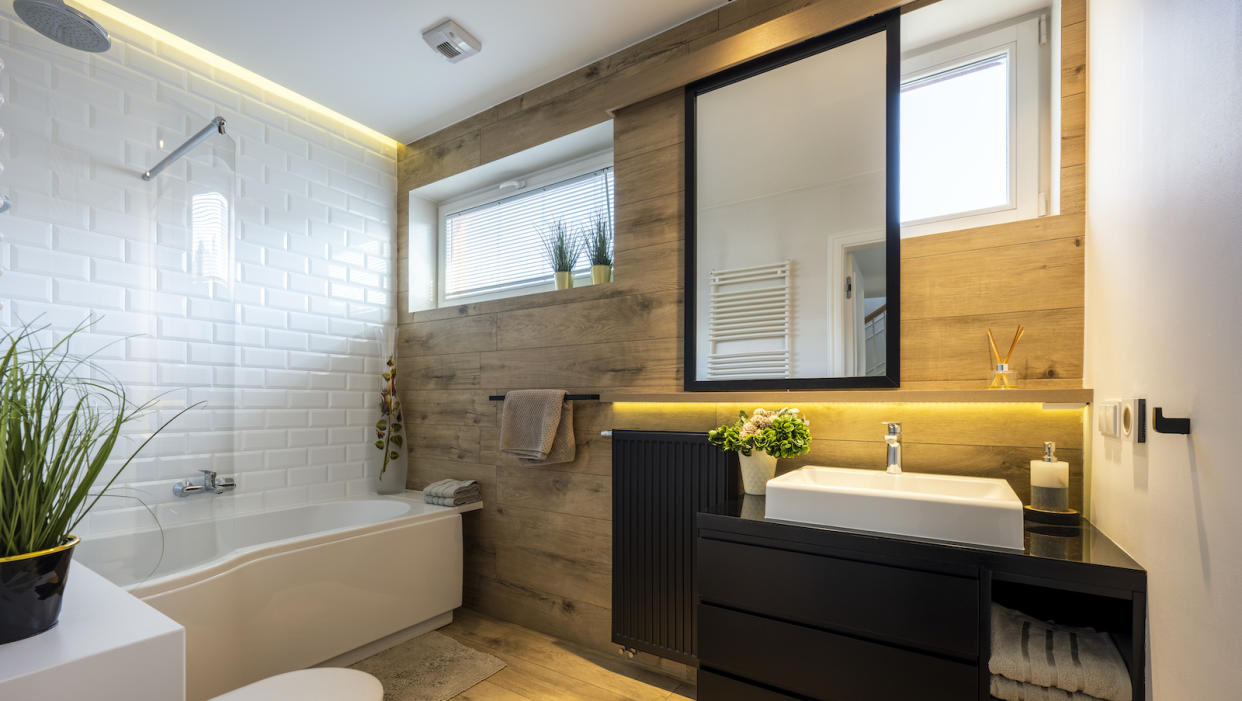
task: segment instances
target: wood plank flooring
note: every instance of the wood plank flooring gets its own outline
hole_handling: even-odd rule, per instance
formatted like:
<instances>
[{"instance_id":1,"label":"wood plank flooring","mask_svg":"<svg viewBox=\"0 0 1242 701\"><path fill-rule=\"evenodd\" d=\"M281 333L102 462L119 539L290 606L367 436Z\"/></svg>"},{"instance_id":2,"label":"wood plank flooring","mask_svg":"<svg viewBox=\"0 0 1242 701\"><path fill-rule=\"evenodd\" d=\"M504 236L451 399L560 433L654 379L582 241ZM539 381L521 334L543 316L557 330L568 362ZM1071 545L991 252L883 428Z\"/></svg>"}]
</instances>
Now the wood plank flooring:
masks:
<instances>
[{"instance_id":1,"label":"wood plank flooring","mask_svg":"<svg viewBox=\"0 0 1242 701\"><path fill-rule=\"evenodd\" d=\"M462 701L624 701L688 701L695 698L695 686L624 661L618 656L610 656L510 623L500 621L466 609L458 609L454 615L454 622L439 631L464 645L502 659L509 666L453 698Z\"/></svg>"}]
</instances>

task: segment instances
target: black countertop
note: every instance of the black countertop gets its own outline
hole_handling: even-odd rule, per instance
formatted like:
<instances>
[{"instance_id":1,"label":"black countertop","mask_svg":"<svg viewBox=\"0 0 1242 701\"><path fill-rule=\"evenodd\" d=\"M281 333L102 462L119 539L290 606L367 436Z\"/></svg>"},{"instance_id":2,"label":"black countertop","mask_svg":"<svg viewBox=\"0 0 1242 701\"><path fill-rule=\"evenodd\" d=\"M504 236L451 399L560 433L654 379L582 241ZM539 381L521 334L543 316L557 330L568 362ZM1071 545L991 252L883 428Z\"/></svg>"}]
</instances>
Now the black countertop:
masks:
<instances>
[{"instance_id":1,"label":"black countertop","mask_svg":"<svg viewBox=\"0 0 1242 701\"><path fill-rule=\"evenodd\" d=\"M765 519L765 497L745 495L698 514L699 533L705 537L742 537L777 546L783 541L816 547L830 554L900 564L904 561L933 562L945 567L986 566L999 578L1039 584L1042 579L1054 580L1059 584L1077 584L1082 590L1110 594L1146 590L1146 572L1140 565L1085 518L1076 529L1029 525L1024 531L1024 551L996 549L892 535Z\"/></svg>"}]
</instances>

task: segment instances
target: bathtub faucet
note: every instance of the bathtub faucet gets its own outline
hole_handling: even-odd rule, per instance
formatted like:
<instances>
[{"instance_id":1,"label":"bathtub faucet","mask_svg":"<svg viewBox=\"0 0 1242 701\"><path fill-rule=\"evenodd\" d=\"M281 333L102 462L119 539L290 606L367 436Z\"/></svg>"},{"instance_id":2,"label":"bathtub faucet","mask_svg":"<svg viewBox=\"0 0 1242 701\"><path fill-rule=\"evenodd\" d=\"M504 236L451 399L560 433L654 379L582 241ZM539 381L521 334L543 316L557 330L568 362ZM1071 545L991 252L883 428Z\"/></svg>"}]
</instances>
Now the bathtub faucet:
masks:
<instances>
[{"instance_id":1,"label":"bathtub faucet","mask_svg":"<svg viewBox=\"0 0 1242 701\"><path fill-rule=\"evenodd\" d=\"M217 495L236 488L236 481L232 478L223 478L217 479L217 472L211 470L201 469L200 471L204 475L200 483L193 480L184 480L175 484L173 488L174 495L180 497L186 497L199 492L213 492Z\"/></svg>"}]
</instances>

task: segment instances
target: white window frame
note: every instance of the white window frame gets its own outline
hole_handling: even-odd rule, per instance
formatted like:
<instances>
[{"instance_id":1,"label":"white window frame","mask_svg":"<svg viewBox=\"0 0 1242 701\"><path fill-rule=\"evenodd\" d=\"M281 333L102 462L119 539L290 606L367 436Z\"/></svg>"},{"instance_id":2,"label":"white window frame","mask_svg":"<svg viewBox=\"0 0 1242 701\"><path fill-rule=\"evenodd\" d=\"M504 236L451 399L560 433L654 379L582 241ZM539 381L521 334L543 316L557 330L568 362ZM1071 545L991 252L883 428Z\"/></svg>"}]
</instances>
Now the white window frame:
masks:
<instances>
[{"instance_id":1,"label":"white window frame","mask_svg":"<svg viewBox=\"0 0 1242 701\"><path fill-rule=\"evenodd\" d=\"M1050 92L1046 87L1050 68L1047 41L1041 42L1041 22L1046 28L1047 14L1042 12L1021 18L997 28L991 28L910 52L902 60L902 85L961 67L1001 53L1008 55L1010 95L1009 113L1010 191L1009 202L997 207L949 214L901 223L902 237L919 236L1035 218L1050 213L1047 202L1051 167L1048 159L1050 135Z\"/></svg>"},{"instance_id":2,"label":"white window frame","mask_svg":"<svg viewBox=\"0 0 1242 701\"><path fill-rule=\"evenodd\" d=\"M556 289L549 272L549 281L515 286L497 290L448 298L446 293L447 247L446 219L453 214L533 191L613 166L613 149L608 149L571 160L530 174L504 180L440 203L437 210L437 287L436 298L438 307L456 306L481 301L526 295ZM580 282L590 281L590 270L574 275L575 287ZM501 190L501 184L520 182L520 187Z\"/></svg>"}]
</instances>

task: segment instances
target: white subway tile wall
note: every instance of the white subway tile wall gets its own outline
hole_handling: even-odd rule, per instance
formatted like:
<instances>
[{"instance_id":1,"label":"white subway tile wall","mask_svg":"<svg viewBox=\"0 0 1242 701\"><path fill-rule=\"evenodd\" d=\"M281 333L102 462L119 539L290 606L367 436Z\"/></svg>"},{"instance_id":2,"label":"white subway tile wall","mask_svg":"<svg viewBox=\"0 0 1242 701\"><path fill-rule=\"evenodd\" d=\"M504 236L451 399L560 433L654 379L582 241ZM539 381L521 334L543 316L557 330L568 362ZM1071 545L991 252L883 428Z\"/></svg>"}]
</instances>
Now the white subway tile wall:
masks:
<instances>
[{"instance_id":1,"label":"white subway tile wall","mask_svg":"<svg viewBox=\"0 0 1242 701\"><path fill-rule=\"evenodd\" d=\"M74 352L100 351L97 359L141 401L161 394L158 413L132 431L129 447L190 402L207 403L183 416L147 446L80 530L84 533L151 527L153 513L164 526L226 513L260 510L372 492L372 430L379 382L378 329L393 319L396 144L369 137L305 107L289 103L124 26L110 26L113 48L92 56L56 45L17 21L7 4L0 12L0 166L0 189L14 204L0 219L0 327L9 330L35 318L63 333L93 313L100 318ZM229 280L204 276L183 221L189 183L217 181L236 171L235 219ZM231 142L216 137L150 183L139 175L217 115L224 116ZM224 496L173 498L171 485L201 469L237 476L238 490Z\"/></svg>"}]
</instances>

